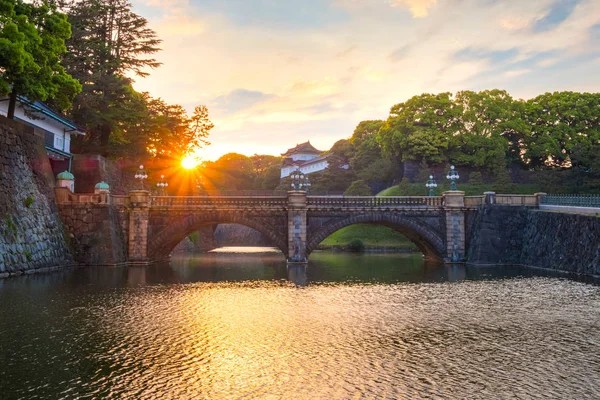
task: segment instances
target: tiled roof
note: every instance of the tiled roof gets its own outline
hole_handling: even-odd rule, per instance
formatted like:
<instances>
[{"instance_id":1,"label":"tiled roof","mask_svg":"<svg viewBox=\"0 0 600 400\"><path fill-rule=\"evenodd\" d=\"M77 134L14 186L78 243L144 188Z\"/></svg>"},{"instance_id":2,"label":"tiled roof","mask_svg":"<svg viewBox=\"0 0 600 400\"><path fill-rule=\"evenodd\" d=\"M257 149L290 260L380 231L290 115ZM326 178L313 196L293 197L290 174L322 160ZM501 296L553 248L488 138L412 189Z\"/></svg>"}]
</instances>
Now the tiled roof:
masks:
<instances>
[{"instance_id":1,"label":"tiled roof","mask_svg":"<svg viewBox=\"0 0 600 400\"><path fill-rule=\"evenodd\" d=\"M290 156L296 153L308 153L319 154L323 152L319 150L314 147L310 144L310 141L308 141L297 145L293 148L288 149L285 153L282 153L282 156Z\"/></svg>"},{"instance_id":2,"label":"tiled roof","mask_svg":"<svg viewBox=\"0 0 600 400\"><path fill-rule=\"evenodd\" d=\"M48 106L44 103L40 101L31 102L30 100L23 96L18 96L17 98L18 102L29 107L35 112L39 112L62 124L68 128L72 132L78 134L85 135L85 131L81 128L77 126L74 122L68 119L63 115L57 112Z\"/></svg>"},{"instance_id":3,"label":"tiled roof","mask_svg":"<svg viewBox=\"0 0 600 400\"><path fill-rule=\"evenodd\" d=\"M305 166L319 162L327 158L332 154L326 154L321 156L314 158L310 160L297 160L295 161L290 158L286 158L283 163L281 168L285 167L290 166L296 166L301 167Z\"/></svg>"}]
</instances>

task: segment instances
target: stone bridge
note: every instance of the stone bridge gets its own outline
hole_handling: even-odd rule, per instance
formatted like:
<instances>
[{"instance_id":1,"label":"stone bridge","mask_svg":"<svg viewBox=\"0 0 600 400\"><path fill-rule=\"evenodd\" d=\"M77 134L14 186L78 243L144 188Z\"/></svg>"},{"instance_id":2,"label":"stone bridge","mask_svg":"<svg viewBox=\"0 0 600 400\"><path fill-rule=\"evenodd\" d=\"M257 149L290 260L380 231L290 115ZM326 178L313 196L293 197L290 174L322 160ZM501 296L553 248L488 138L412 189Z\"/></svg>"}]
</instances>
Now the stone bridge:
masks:
<instances>
[{"instance_id":1,"label":"stone bridge","mask_svg":"<svg viewBox=\"0 0 600 400\"><path fill-rule=\"evenodd\" d=\"M111 232L103 232L112 235L112 248L123 246L126 262L145 263L167 258L176 245L191 233L205 226L223 223L236 223L250 227L260 232L282 251L289 262L305 262L321 241L339 229L354 224L374 224L386 226L402 233L418 246L426 258L449 261L464 260L471 217L478 208L487 202L513 205L538 206L540 199L538 195L524 196L512 195L465 196L463 191L449 191L438 197L373 197L351 196L311 196L302 191L293 191L277 196L201 196L189 197L155 196L146 191L131 191L128 196L116 196L104 193L86 195L74 194L65 188L56 188L57 199L67 228L76 238L83 226L98 224L112 217ZM87 222L78 221L76 214L90 212L90 207L94 209Z\"/></svg>"}]
</instances>

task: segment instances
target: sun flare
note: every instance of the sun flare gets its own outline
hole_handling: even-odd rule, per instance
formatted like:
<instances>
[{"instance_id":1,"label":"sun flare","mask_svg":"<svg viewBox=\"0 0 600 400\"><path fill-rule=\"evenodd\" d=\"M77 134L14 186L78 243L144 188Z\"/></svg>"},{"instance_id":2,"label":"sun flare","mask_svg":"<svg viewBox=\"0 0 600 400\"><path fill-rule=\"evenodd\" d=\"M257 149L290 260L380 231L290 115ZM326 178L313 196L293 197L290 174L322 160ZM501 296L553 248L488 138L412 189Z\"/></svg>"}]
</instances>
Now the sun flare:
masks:
<instances>
[{"instance_id":1,"label":"sun flare","mask_svg":"<svg viewBox=\"0 0 600 400\"><path fill-rule=\"evenodd\" d=\"M189 156L184 157L181 162L182 167L189 170L194 168L199 164L199 160L197 158L187 155Z\"/></svg>"}]
</instances>

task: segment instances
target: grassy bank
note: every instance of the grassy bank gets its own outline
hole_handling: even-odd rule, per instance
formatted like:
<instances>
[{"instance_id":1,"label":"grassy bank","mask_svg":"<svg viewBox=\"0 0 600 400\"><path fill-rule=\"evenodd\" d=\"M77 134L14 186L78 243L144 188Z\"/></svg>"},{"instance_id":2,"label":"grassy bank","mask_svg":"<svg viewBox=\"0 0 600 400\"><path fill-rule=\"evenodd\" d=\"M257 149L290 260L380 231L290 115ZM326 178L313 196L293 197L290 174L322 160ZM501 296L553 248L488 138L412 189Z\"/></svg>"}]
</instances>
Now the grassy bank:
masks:
<instances>
[{"instance_id":1,"label":"grassy bank","mask_svg":"<svg viewBox=\"0 0 600 400\"><path fill-rule=\"evenodd\" d=\"M397 232L390 228L383 226L363 224L356 224L340 229L328 237L319 245L319 249L331 249L348 250L357 239L361 241L365 250L413 251L418 251L417 247L401 233Z\"/></svg>"},{"instance_id":2,"label":"grassy bank","mask_svg":"<svg viewBox=\"0 0 600 400\"><path fill-rule=\"evenodd\" d=\"M533 184L510 184L501 186L494 184L463 184L457 183L457 190L464 191L466 196L481 195L487 191L495 191L496 193L517 194L533 194L541 191L537 185ZM387 188L377 194L377 196L424 196L428 194L428 191L422 183L402 183L401 184ZM450 190L450 185L446 183L438 184L439 185L435 191L435 195L441 195L442 192Z\"/></svg>"}]
</instances>

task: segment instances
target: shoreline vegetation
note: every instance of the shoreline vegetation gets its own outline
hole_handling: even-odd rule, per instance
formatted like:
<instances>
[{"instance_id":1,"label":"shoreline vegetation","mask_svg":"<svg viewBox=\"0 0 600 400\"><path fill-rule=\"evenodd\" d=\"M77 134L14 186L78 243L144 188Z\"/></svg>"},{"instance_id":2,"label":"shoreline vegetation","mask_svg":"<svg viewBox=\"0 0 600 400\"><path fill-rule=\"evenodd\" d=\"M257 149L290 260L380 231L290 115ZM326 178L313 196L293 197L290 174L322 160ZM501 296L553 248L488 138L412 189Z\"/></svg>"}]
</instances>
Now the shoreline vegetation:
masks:
<instances>
[{"instance_id":1,"label":"shoreline vegetation","mask_svg":"<svg viewBox=\"0 0 600 400\"><path fill-rule=\"evenodd\" d=\"M406 253L419 252L418 247L402 234L388 227L376 225L362 224L356 224L341 229L335 232L320 243L317 250L325 250L355 252L387 252Z\"/></svg>"}]
</instances>

